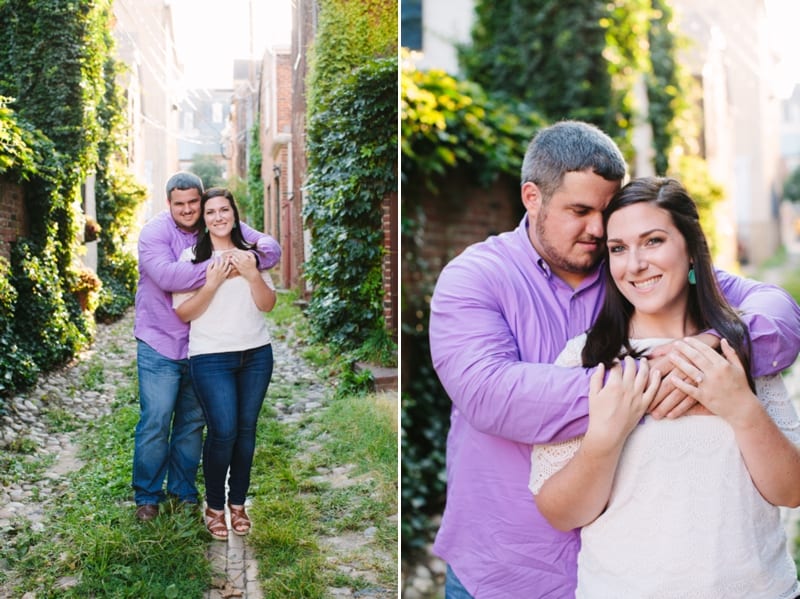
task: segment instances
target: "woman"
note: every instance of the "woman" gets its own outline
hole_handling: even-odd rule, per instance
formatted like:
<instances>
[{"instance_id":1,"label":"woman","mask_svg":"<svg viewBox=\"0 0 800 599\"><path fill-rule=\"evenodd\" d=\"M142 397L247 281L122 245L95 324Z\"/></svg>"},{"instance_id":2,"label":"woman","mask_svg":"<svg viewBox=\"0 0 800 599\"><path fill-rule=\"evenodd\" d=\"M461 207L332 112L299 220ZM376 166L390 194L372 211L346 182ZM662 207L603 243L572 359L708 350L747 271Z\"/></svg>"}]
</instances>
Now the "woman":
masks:
<instances>
[{"instance_id":1,"label":"woman","mask_svg":"<svg viewBox=\"0 0 800 599\"><path fill-rule=\"evenodd\" d=\"M244 505L250 482L250 474L255 447L257 419L272 375L273 361L270 336L263 313L273 309L276 299L275 289L268 272L259 272L249 244L242 238L238 210L232 194L224 188L210 188L202 196L200 211L206 225L195 246L183 252L181 259L197 263L208 261L206 284L195 292L174 294L173 305L182 321L190 322L189 361L192 380L206 419L207 431L203 449L203 468L206 490L205 520L208 531L215 539L227 540L228 532L225 517L225 482L229 473L228 505L232 531L239 536L250 532L251 522Z\"/></svg>"},{"instance_id":2,"label":"woman","mask_svg":"<svg viewBox=\"0 0 800 599\"><path fill-rule=\"evenodd\" d=\"M607 233L607 295L600 316L588 333L569 341L557 364L598 366L590 384L590 423L585 437L533 448L530 486L540 511L556 529L569 530L582 526L579 558L577 597L740 597L773 599L798 596L797 572L788 551L777 505L800 505L800 423L779 374L752 381L748 373L749 340L746 328L720 293L695 205L678 181L661 178L646 178L632 181L613 197L604 215ZM644 416L661 380L659 371L650 371L643 357L637 370L634 358L647 354L654 346L676 340L670 357L676 368L670 376L676 386L700 404L692 416L658 420ZM711 328L721 335L721 354L688 337Z\"/></svg>"}]
</instances>

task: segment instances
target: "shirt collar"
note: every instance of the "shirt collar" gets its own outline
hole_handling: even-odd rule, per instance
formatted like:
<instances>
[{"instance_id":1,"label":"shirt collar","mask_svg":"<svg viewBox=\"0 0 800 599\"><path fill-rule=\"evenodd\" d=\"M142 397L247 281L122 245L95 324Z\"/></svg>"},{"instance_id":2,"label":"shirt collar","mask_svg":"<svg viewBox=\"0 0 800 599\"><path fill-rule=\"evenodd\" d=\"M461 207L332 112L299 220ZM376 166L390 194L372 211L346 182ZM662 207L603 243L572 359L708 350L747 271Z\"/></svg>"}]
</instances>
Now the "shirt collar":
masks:
<instances>
[{"instance_id":1,"label":"shirt collar","mask_svg":"<svg viewBox=\"0 0 800 599\"><path fill-rule=\"evenodd\" d=\"M516 232L527 254L536 266L538 271L542 273L546 279L550 280L554 277L558 278L552 271L549 265L539 253L531 242L528 234L529 220L527 212L522 218ZM576 291L594 284L600 277L602 271L601 267L605 260L603 256L596 266L584 279L575 290Z\"/></svg>"}]
</instances>

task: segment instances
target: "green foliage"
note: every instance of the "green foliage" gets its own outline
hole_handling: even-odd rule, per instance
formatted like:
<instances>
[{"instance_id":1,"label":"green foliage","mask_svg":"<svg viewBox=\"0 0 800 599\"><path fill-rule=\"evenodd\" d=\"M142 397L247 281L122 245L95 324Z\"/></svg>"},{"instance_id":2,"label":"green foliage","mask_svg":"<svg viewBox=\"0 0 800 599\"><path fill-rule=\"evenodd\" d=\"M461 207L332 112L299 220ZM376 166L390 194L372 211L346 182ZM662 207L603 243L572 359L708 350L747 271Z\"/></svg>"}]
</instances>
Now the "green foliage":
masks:
<instances>
[{"instance_id":1,"label":"green foliage","mask_svg":"<svg viewBox=\"0 0 800 599\"><path fill-rule=\"evenodd\" d=\"M16 170L20 177L25 177L36 170L33 150L31 146L32 142L32 133L23 128L12 109L8 105L12 98L0 96L0 174L4 174L11 170Z\"/></svg>"},{"instance_id":2,"label":"green foliage","mask_svg":"<svg viewBox=\"0 0 800 599\"><path fill-rule=\"evenodd\" d=\"M248 167L247 194L244 204L244 211L247 215L247 222L258 231L264 231L264 184L261 174L263 160L259 137L259 117L251 129L250 150L250 155Z\"/></svg>"},{"instance_id":3,"label":"green foliage","mask_svg":"<svg viewBox=\"0 0 800 599\"><path fill-rule=\"evenodd\" d=\"M20 346L25 353L31 356L38 367L43 371L51 369L64 363L78 351L88 340L71 317L67 299L60 283L58 267L53 244L47 244L42 248L37 248L28 241L20 241L13 247L11 282L18 294L14 323L14 330Z\"/></svg>"},{"instance_id":4,"label":"green foliage","mask_svg":"<svg viewBox=\"0 0 800 599\"><path fill-rule=\"evenodd\" d=\"M339 78L346 76L353 69L358 68L368 60L380 57L394 57L397 53L397 15L398 9L396 0L320 0L317 28L312 51L309 56L309 72L307 80L309 121L317 111L324 110L327 96L336 94Z\"/></svg>"},{"instance_id":5,"label":"green foliage","mask_svg":"<svg viewBox=\"0 0 800 599\"><path fill-rule=\"evenodd\" d=\"M103 127L103 136L98 148L99 163L96 167L95 197L98 222L102 230L98 245L98 274L104 282L95 316L99 322L109 322L119 318L133 305L138 277L137 268L137 259L130 249L136 226L137 209L147 198L147 188L138 183L125 167L127 147L124 97L116 82L118 76L124 67L113 58L113 38L109 30L104 40L107 56L104 71L105 90L98 111Z\"/></svg>"},{"instance_id":6,"label":"green foliage","mask_svg":"<svg viewBox=\"0 0 800 599\"><path fill-rule=\"evenodd\" d=\"M792 171L785 181L783 187L783 199L794 202L800 202L800 167L799 167Z\"/></svg>"},{"instance_id":7,"label":"green foliage","mask_svg":"<svg viewBox=\"0 0 800 599\"><path fill-rule=\"evenodd\" d=\"M123 250L135 213L126 202L131 196L114 197L114 191L131 183L113 163L124 146L124 104L115 83L118 66L113 59L114 47L110 3L104 0L38 1L8 0L0 4L0 35L4 41L0 54L0 172L13 181L22 184L29 235L18 241L12 252L9 281L16 295L13 307L1 315L0 330L15 332L19 347L4 341L7 356L19 355L19 367L4 381L6 393L30 383L37 370L48 370L68 360L93 337L95 298L85 292L99 288L94 274L79 266L82 247L79 233L83 228L80 187L92 171L97 174L98 219L102 229L99 273L107 278L100 305L123 304L130 307L135 287L135 259ZM116 307L110 313L119 314L124 308ZM14 98L11 112L8 98ZM114 295L123 288L126 294Z\"/></svg>"},{"instance_id":8,"label":"green foliage","mask_svg":"<svg viewBox=\"0 0 800 599\"><path fill-rule=\"evenodd\" d=\"M13 325L18 294L10 279L9 262L4 258L0 258L0 397L7 396L12 390L29 387L35 382L39 370L32 358L25 350L18 345L17 338ZM0 403L0 412L2 412L2 403Z\"/></svg>"},{"instance_id":9,"label":"green foliage","mask_svg":"<svg viewBox=\"0 0 800 599\"><path fill-rule=\"evenodd\" d=\"M489 94L477 83L457 79L440 70L418 71L406 59L401 74L401 148L403 159L401 163L403 184L423 184L434 191L439 181L459 170L479 185L488 186L502 173L518 176L526 146L537 129L543 125L543 120L522 105L511 105ZM403 194L404 202L414 194Z\"/></svg>"},{"instance_id":10,"label":"green foliage","mask_svg":"<svg viewBox=\"0 0 800 599\"><path fill-rule=\"evenodd\" d=\"M681 105L685 103L683 90L680 86L678 70L679 66L676 59L677 41L670 29L672 21L672 11L668 4L662 0L653 0L653 7L657 11L650 23L649 38L651 71L646 74L647 93L649 105L649 119L652 130L655 155L654 160L655 174L664 175L669 167L669 159L677 131L675 125L676 113L681 112Z\"/></svg>"},{"instance_id":11,"label":"green foliage","mask_svg":"<svg viewBox=\"0 0 800 599\"><path fill-rule=\"evenodd\" d=\"M95 313L98 322L109 322L118 319L133 305L138 279L137 258L129 249L131 239L135 232L137 209L146 198L146 188L135 181L132 176L121 168L115 158L111 156L108 163L98 170L97 179L96 197L98 220L103 230L98 245L98 273L103 282L99 305Z\"/></svg>"},{"instance_id":12,"label":"green foliage","mask_svg":"<svg viewBox=\"0 0 800 599\"><path fill-rule=\"evenodd\" d=\"M312 51L309 55L307 136L308 180L304 216L312 234L312 250L306 261L304 275L313 288L308 311L315 339L325 339L338 349L353 349L377 330L388 336L382 314L383 293L381 271L383 248L381 203L387 194L397 191L397 151L397 0L367 0L359 3L346 0L326 0L319 3L319 15Z\"/></svg>"},{"instance_id":13,"label":"green foliage","mask_svg":"<svg viewBox=\"0 0 800 599\"><path fill-rule=\"evenodd\" d=\"M711 254L715 256L720 245L719 233L714 212L716 206L725 196L725 191L722 185L712 179L705 160L697 156L683 156L676 161L674 173L669 174L681 182L697 205L699 216L703 231L708 241Z\"/></svg>"},{"instance_id":14,"label":"green foliage","mask_svg":"<svg viewBox=\"0 0 800 599\"><path fill-rule=\"evenodd\" d=\"M328 100L326 110L315 114L309 123L307 134L309 163L305 217L314 239L312 252L305 265L305 274L314 289L308 311L316 339L324 339L336 347L350 349L359 346L373 331L385 329L382 313L383 294L381 272L383 250L382 215L381 204L385 196L397 190L397 149L397 60L391 58L372 61L342 78Z\"/></svg>"},{"instance_id":15,"label":"green foliage","mask_svg":"<svg viewBox=\"0 0 800 599\"><path fill-rule=\"evenodd\" d=\"M606 46L606 30L600 23L601 18L606 17L609 3L598 0L477 0L471 43L458 48L459 61L466 78L480 84L484 89L514 102L524 102L551 121L572 118L593 122L613 136L618 132L615 115L608 107L615 106L610 72L603 52Z\"/></svg>"},{"instance_id":16,"label":"green foliage","mask_svg":"<svg viewBox=\"0 0 800 599\"><path fill-rule=\"evenodd\" d=\"M96 110L98 98L102 96L102 63L104 56L97 46L107 27L107 3L84 0L70 2L44 0L33 3L20 0L9 0L0 7L0 33L4 41L4 51L0 52L0 89L2 93L16 98L21 116L41 130L53 141L57 150L69 154L74 160L64 178L73 183L96 162L95 148L100 136Z\"/></svg>"},{"instance_id":17,"label":"green foliage","mask_svg":"<svg viewBox=\"0 0 800 599\"><path fill-rule=\"evenodd\" d=\"M203 182L204 188L216 187L224 185L223 172L223 166L211 155L195 154L192 158L192 164L190 170L199 177Z\"/></svg>"}]
</instances>

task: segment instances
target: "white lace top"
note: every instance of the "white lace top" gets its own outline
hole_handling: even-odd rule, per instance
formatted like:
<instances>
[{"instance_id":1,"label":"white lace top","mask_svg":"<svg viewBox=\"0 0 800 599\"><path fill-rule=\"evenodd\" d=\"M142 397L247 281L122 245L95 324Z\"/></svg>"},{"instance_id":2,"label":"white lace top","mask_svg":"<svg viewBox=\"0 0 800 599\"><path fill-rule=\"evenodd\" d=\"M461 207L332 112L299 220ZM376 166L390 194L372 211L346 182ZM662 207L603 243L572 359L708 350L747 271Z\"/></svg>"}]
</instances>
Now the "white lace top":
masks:
<instances>
[{"instance_id":1,"label":"white lace top","mask_svg":"<svg viewBox=\"0 0 800 599\"><path fill-rule=\"evenodd\" d=\"M647 416L629 437L621 455L608 506L596 520L582 529L576 598L631 598L786 599L800 595L797 571L788 550L779 509L764 500L751 481L730 426L718 416L695 416L657 421ZM756 379L757 394L768 413L792 442L800 445L800 422L780 374ZM533 447L530 487L535 495L546 479L562 468L578 450L582 436L565 442ZM564 366L578 366L586 335L572 338L555 363ZM652 347L668 340L635 341L637 348Z\"/></svg>"}]
</instances>

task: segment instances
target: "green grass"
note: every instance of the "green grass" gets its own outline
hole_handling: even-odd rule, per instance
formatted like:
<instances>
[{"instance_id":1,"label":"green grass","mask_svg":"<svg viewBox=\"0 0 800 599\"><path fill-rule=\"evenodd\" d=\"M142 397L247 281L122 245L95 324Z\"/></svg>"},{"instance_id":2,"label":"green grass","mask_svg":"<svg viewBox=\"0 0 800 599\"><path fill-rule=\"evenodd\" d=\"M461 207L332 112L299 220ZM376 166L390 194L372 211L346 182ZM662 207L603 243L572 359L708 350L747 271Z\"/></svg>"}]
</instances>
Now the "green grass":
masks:
<instances>
[{"instance_id":1,"label":"green grass","mask_svg":"<svg viewBox=\"0 0 800 599\"><path fill-rule=\"evenodd\" d=\"M102 362L98 361L89 364L82 377L82 384L84 389L86 390L99 391L105 380L104 366Z\"/></svg>"},{"instance_id":2,"label":"green grass","mask_svg":"<svg viewBox=\"0 0 800 599\"><path fill-rule=\"evenodd\" d=\"M328 596L328 587L368 588L373 583L357 573L346 574L341 565L355 561L385 588L397 590L397 424L396 403L372 396L334 395L331 389L327 407L297 425L276 422L274 410L265 405L259 422L257 450L254 463L250 493L253 500L252 514L257 524L249 538L257 557L264 596L268 598L300 597L314 599ZM333 555L323 547L325 538L351 532L361 536L369 528L375 529L371 547L360 549L361 555ZM299 309L287 301L278 315L270 314L274 334L302 328L304 319ZM275 379L267 395L267 402L273 404L303 394L303 385L286 385ZM351 485L335 489L319 477L319 472L330 470L337 466L350 466ZM330 352L316 350L317 366L332 370Z\"/></svg>"},{"instance_id":3,"label":"green grass","mask_svg":"<svg viewBox=\"0 0 800 599\"><path fill-rule=\"evenodd\" d=\"M205 556L207 537L198 516L168 504L159 517L143 526L134 519L130 485L130 470L132 459L132 432L138 418L138 407L126 401L135 396L135 380L118 391L119 404L112 415L93 423L81 436L82 448L79 456L85 465L69 476L68 489L48 511L44 530L39 533L26 524L18 524L3 536L1 551L14 572L14 591L20 595L31 592L38 598L61 597L106 597L133 598L162 597L199 598L210 585L211 577L210 566Z\"/></svg>"},{"instance_id":4,"label":"green grass","mask_svg":"<svg viewBox=\"0 0 800 599\"><path fill-rule=\"evenodd\" d=\"M31 439L23 438L13 442L6 450L0 452L0 483L8 485L22 481L36 481L39 477L55 460L54 455L42 456L34 453L36 445Z\"/></svg>"},{"instance_id":5,"label":"green grass","mask_svg":"<svg viewBox=\"0 0 800 599\"><path fill-rule=\"evenodd\" d=\"M370 569L386 588L396 589L397 579L396 562L397 520L390 517L397 514L396 460L397 452L396 417L378 401L358 397L333 400L333 406L305 426L279 424L268 409L263 412L259 425L257 454L255 458L250 493L253 499L252 513L257 525L249 538L259 562L259 571L265 597L294 597L323 598L330 586L349 586L362 589L368 582L343 575L337 567L338 563L320 547L320 538L377 527L373 542L389 559L370 564ZM363 481L338 490L317 481L318 469L354 462L356 466L350 474L355 480L364 477ZM307 441L317 441L312 453L302 449ZM350 409L354 419L346 418Z\"/></svg>"},{"instance_id":6,"label":"green grass","mask_svg":"<svg viewBox=\"0 0 800 599\"><path fill-rule=\"evenodd\" d=\"M330 596L329 587L366 589L376 584L397 593L397 403L377 397L334 392L332 375L338 368L328 347L302 343L306 322L299 309L286 302L272 327L274 336L287 335L290 343L314 356L314 369L326 377L330 397L325 400L327 406L295 424L278 423L274 406L303 396L311 382L288 383L273 379L259 422L257 448L250 491L255 527L248 541L258 561L263 595L267 598L321 598ZM79 425L81 469L68 475L66 490L46 513L41 531L20 520L0 533L0 582L5 582L12 596L61 597L200 598L211 587L213 573L205 553L210 541L199 516L168 503L154 521L143 524L135 520L130 486L134 428L138 419L138 399L135 364L131 364L120 378L110 416L85 424L55 403L48 403L42 417L53 431L68 431ZM5 482L24 480L35 486L55 458L38 456L33 441L21 438L10 451L0 452L0 475ZM108 374L101 364L91 364L81 374L74 393L100 388ZM332 553L325 542L338 535L350 535L364 542L351 551ZM338 467L348 467L349 485L336 488L319 475Z\"/></svg>"}]
</instances>

